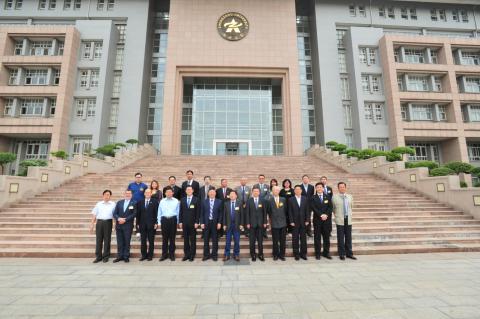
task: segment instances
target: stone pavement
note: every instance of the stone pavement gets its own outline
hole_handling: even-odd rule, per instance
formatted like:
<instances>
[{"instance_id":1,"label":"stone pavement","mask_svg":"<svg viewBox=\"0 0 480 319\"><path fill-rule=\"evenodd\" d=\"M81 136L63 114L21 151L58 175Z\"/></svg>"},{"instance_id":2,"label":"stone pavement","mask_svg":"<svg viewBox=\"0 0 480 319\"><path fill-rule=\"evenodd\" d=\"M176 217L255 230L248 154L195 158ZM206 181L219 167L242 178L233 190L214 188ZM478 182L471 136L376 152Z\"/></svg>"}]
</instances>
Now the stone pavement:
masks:
<instances>
[{"instance_id":1,"label":"stone pavement","mask_svg":"<svg viewBox=\"0 0 480 319\"><path fill-rule=\"evenodd\" d=\"M318 262L312 258L307 261L296 262L292 259L282 262L273 262L270 258L263 262L250 263L246 259L239 265L234 262L180 262L139 262L135 259L128 264L122 263L92 264L90 259L0 259L0 318L48 318L53 317L70 318L138 318L152 317L159 318L385 318L431 319L438 318L480 318L480 253L436 253L430 254L387 255L360 256L358 261L322 260Z\"/></svg>"}]
</instances>

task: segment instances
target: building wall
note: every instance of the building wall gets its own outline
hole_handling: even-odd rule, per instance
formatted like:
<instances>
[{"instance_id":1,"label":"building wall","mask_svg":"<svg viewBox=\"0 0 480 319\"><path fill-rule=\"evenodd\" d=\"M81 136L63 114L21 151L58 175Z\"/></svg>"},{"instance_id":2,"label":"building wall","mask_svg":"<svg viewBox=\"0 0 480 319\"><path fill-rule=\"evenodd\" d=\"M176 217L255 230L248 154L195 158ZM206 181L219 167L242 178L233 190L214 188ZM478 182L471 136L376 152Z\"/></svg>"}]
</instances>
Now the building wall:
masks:
<instances>
[{"instance_id":1,"label":"building wall","mask_svg":"<svg viewBox=\"0 0 480 319\"><path fill-rule=\"evenodd\" d=\"M295 2L290 0L272 0L258 1L252 0L238 1L204 0L177 0L170 3L169 41L167 51L167 63L165 80L162 144L161 153L166 154L180 154L181 99L182 95L182 76L190 75L201 76L271 77L283 78L285 140L285 155L302 155L302 149L298 65L296 35L296 22ZM216 22L222 14L233 11L241 13L248 19L250 26L249 34L241 41L228 41L220 37L216 29Z\"/></svg>"}]
</instances>

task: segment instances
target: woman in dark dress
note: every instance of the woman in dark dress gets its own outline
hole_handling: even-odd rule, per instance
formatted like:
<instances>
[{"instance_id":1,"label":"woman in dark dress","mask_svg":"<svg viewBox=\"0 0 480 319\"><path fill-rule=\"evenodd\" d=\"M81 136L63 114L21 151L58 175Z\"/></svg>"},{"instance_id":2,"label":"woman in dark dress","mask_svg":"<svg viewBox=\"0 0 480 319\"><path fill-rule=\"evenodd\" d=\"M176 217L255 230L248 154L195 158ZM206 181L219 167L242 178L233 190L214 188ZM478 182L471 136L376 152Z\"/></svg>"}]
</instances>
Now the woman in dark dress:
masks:
<instances>
[{"instance_id":1,"label":"woman in dark dress","mask_svg":"<svg viewBox=\"0 0 480 319\"><path fill-rule=\"evenodd\" d=\"M289 179L285 179L282 183L282 188L279 195L284 198L286 199L287 205L287 211L288 213L288 206L289 198L295 196L294 191L291 180ZM290 225L289 217L287 213L287 233L291 233L292 232L292 228Z\"/></svg>"},{"instance_id":2,"label":"woman in dark dress","mask_svg":"<svg viewBox=\"0 0 480 319\"><path fill-rule=\"evenodd\" d=\"M152 191L152 195L151 197L156 199L160 202L163 196L162 197L162 192L160 188L159 184L157 180L152 180L151 185L150 183L150 188Z\"/></svg>"}]
</instances>

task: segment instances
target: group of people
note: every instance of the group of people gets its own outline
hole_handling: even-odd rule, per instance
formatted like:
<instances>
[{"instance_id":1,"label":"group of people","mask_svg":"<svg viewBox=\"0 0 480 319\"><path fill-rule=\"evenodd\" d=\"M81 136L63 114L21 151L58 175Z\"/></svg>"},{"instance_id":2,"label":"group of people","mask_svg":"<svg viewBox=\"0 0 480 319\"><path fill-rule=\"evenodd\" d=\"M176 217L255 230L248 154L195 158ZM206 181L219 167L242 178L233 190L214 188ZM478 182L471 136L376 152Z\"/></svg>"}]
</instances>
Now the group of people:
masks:
<instances>
[{"instance_id":1,"label":"group of people","mask_svg":"<svg viewBox=\"0 0 480 319\"><path fill-rule=\"evenodd\" d=\"M170 176L168 185L161 189L158 181L153 180L149 186L142 182L142 173L136 173L134 182L130 183L124 193L124 198L116 203L111 200L112 192L108 190L103 191L103 200L98 202L92 211L91 231L96 233L96 256L94 263L109 261L112 230L115 229L116 233L118 251L114 263L121 261L129 262L131 237L134 232L140 235L141 247L141 261L154 259L154 241L156 233L160 228L162 236L162 253L159 261L169 259L175 261L175 237L180 229L184 242L184 261L195 259L197 247L197 229L201 227L201 237L203 241L203 261L210 259L218 261L218 240L225 235L226 239L223 261L231 259L231 243L233 238L233 259L240 261L240 238L242 234L249 238L249 248L252 261L264 261L263 240L268 239L267 230L271 229L273 259L285 261L287 233L291 233L294 260L307 260L307 236L314 237L315 256L318 261L322 256L330 260L330 240L332 229L332 217L336 223L338 255L342 261L346 258L355 259L352 249L352 219L353 197L347 193L347 184L341 181L337 185L338 192L334 194L333 189L327 185L327 177L323 176L315 185L310 184L309 176L303 175L301 184L293 185L290 179L285 179L280 187L277 180L273 178L268 185L263 174L258 175L258 182L251 187L247 185L247 179L243 178L235 189L229 188L227 179L222 179L220 187L216 188L212 185L210 176L205 176L203 187L196 181L192 170L187 170L186 179L181 186L177 186L175 176Z\"/></svg>"}]
</instances>

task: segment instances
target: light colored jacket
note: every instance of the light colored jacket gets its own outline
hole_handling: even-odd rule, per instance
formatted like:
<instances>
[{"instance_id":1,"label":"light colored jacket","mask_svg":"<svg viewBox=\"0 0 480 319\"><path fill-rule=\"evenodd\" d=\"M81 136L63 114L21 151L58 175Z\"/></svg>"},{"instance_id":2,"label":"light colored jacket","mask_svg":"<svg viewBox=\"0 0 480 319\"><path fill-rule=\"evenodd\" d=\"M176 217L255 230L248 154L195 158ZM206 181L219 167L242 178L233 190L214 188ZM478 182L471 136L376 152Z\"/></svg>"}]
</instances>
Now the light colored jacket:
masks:
<instances>
[{"instance_id":1,"label":"light colored jacket","mask_svg":"<svg viewBox=\"0 0 480 319\"><path fill-rule=\"evenodd\" d=\"M250 186L245 185L245 201L243 201L242 194L242 186L237 186L235 190L237 191L238 199L241 201L242 205L246 203L250 197L251 195L251 190Z\"/></svg>"},{"instance_id":2,"label":"light colored jacket","mask_svg":"<svg viewBox=\"0 0 480 319\"><path fill-rule=\"evenodd\" d=\"M335 217L335 223L338 225L344 225L345 216L345 212L342 195L337 193L333 195L332 201L333 205L333 213ZM352 216L353 204L354 204L352 195L348 194L345 194L346 197L348 201L348 210L349 208L348 217L348 225L352 225Z\"/></svg>"}]
</instances>

